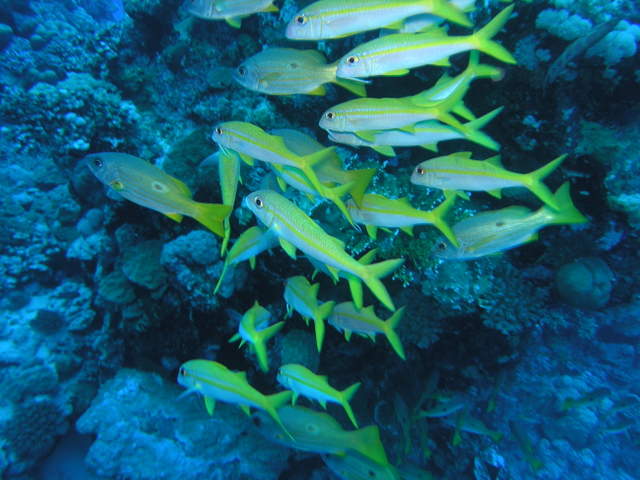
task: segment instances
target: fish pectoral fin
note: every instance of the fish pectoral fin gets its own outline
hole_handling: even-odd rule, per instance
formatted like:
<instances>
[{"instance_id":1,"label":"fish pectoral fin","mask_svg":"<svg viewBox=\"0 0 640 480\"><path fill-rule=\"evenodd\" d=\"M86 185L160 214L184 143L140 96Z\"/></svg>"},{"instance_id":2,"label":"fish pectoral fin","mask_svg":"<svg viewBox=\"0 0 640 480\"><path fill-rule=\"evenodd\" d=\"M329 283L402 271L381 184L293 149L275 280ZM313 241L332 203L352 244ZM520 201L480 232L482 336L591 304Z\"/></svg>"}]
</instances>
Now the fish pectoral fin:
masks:
<instances>
[{"instance_id":1,"label":"fish pectoral fin","mask_svg":"<svg viewBox=\"0 0 640 480\"><path fill-rule=\"evenodd\" d=\"M255 270L256 262L256 256L254 256L249 258L249 262L251 270Z\"/></svg>"},{"instance_id":2,"label":"fish pectoral fin","mask_svg":"<svg viewBox=\"0 0 640 480\"><path fill-rule=\"evenodd\" d=\"M321 408L325 409L327 408L327 404L326 400L318 400L318 403L323 407Z\"/></svg>"},{"instance_id":3,"label":"fish pectoral fin","mask_svg":"<svg viewBox=\"0 0 640 480\"><path fill-rule=\"evenodd\" d=\"M350 341L350 339L352 335L352 331L350 330L345 329L344 332L344 336L346 341Z\"/></svg>"},{"instance_id":4,"label":"fish pectoral fin","mask_svg":"<svg viewBox=\"0 0 640 480\"><path fill-rule=\"evenodd\" d=\"M369 130L365 131L358 131L354 132L358 137L368 142L374 142L375 138L375 135L380 131L372 130Z\"/></svg>"},{"instance_id":5,"label":"fish pectoral fin","mask_svg":"<svg viewBox=\"0 0 640 480\"><path fill-rule=\"evenodd\" d=\"M501 191L500 189L494 189L492 190L487 190L487 193L492 196L498 199L500 199L502 198Z\"/></svg>"},{"instance_id":6,"label":"fish pectoral fin","mask_svg":"<svg viewBox=\"0 0 640 480\"><path fill-rule=\"evenodd\" d=\"M183 217L183 215L182 214L174 213L165 213L164 215L173 220L179 223L182 221Z\"/></svg>"},{"instance_id":7,"label":"fish pectoral fin","mask_svg":"<svg viewBox=\"0 0 640 480\"><path fill-rule=\"evenodd\" d=\"M291 243L287 240L282 237L279 237L279 242L284 251L294 260L296 260L296 247Z\"/></svg>"},{"instance_id":8,"label":"fish pectoral fin","mask_svg":"<svg viewBox=\"0 0 640 480\"><path fill-rule=\"evenodd\" d=\"M339 271L337 268L327 265L326 266L326 267L330 274L333 280L336 282L339 280Z\"/></svg>"},{"instance_id":9,"label":"fish pectoral fin","mask_svg":"<svg viewBox=\"0 0 640 480\"><path fill-rule=\"evenodd\" d=\"M211 398L212 397L205 396L204 399L205 406L207 413L211 416L212 416L215 410L215 399Z\"/></svg>"},{"instance_id":10,"label":"fish pectoral fin","mask_svg":"<svg viewBox=\"0 0 640 480\"><path fill-rule=\"evenodd\" d=\"M239 407L247 416L251 416L251 411L249 406L247 405L239 405Z\"/></svg>"},{"instance_id":11,"label":"fish pectoral fin","mask_svg":"<svg viewBox=\"0 0 640 480\"><path fill-rule=\"evenodd\" d=\"M423 144L419 146L421 147L432 152L437 153L438 151L437 144Z\"/></svg>"},{"instance_id":12,"label":"fish pectoral fin","mask_svg":"<svg viewBox=\"0 0 640 480\"><path fill-rule=\"evenodd\" d=\"M411 236L413 236L413 227L411 226L407 226L403 227L400 227L400 231L401 230Z\"/></svg>"}]
</instances>

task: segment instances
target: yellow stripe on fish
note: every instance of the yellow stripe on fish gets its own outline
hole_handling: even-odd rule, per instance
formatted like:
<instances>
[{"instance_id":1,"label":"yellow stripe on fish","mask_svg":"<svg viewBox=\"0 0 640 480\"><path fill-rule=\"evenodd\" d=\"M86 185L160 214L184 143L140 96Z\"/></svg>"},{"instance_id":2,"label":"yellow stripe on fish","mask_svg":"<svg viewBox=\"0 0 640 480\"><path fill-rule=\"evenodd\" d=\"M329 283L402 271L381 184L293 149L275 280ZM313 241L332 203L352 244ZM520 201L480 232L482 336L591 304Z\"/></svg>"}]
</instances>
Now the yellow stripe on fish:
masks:
<instances>
[{"instance_id":1,"label":"yellow stripe on fish","mask_svg":"<svg viewBox=\"0 0 640 480\"><path fill-rule=\"evenodd\" d=\"M445 190L454 190L486 191L497 198L501 198L501 188L523 187L528 189L542 201L555 210L559 209L558 203L552 192L544 184L542 180L554 171L563 161L567 155L561 155L535 171L525 174L508 171L502 167L499 155L483 161L473 160L470 152L460 152L450 155L434 158L423 162L416 166L411 177L411 182L417 185Z\"/></svg>"},{"instance_id":2,"label":"yellow stripe on fish","mask_svg":"<svg viewBox=\"0 0 640 480\"><path fill-rule=\"evenodd\" d=\"M506 22L513 9L513 4L502 11L482 29L470 36L458 36L434 35L430 32L419 34L393 34L372 40L356 47L341 58L338 64L337 76L344 78L363 78L380 75L398 76L407 74L409 69L427 65L449 65L448 57L459 53L471 50L478 50L506 63L516 64L516 60L504 47L492 40Z\"/></svg>"},{"instance_id":3,"label":"yellow stripe on fish","mask_svg":"<svg viewBox=\"0 0 640 480\"><path fill-rule=\"evenodd\" d=\"M380 279L394 271L403 263L403 259L393 259L369 265L362 264L348 254L344 249L344 243L328 234L302 210L277 192L269 190L260 190L245 196L245 206L251 210L262 223L279 237L281 245L289 255L295 258L296 248L326 265L335 280L339 274L347 278L357 306L361 307L363 302L361 284L361 280L381 302L387 309L396 310L391 297Z\"/></svg>"},{"instance_id":4,"label":"yellow stripe on fish","mask_svg":"<svg viewBox=\"0 0 640 480\"><path fill-rule=\"evenodd\" d=\"M430 13L468 27L472 25L463 12L447 0L319 0L304 8L295 15L286 27L286 37L295 40L319 40L344 37L362 32L398 24L406 18L417 14Z\"/></svg>"}]
</instances>

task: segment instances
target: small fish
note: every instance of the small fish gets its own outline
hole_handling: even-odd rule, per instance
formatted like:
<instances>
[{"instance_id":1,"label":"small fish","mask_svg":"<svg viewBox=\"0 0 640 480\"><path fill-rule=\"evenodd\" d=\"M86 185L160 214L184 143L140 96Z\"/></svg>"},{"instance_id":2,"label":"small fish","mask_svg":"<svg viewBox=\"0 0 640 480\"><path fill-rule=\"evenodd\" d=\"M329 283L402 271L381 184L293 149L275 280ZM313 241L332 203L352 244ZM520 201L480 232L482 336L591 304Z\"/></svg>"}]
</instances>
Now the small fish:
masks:
<instances>
[{"instance_id":1,"label":"small fish","mask_svg":"<svg viewBox=\"0 0 640 480\"><path fill-rule=\"evenodd\" d=\"M513 9L513 4L502 11L482 29L469 36L456 36L434 35L430 32L415 34L399 33L381 37L357 46L339 60L337 76L351 79L372 77L377 75L400 76L409 73L409 69L426 65L449 66L449 56L469 50L478 50L506 63L515 64L516 60L503 46L492 40L506 22Z\"/></svg>"},{"instance_id":2,"label":"small fish","mask_svg":"<svg viewBox=\"0 0 640 480\"><path fill-rule=\"evenodd\" d=\"M417 418L440 418L448 416L460 410L466 406L465 400L460 396L454 396L442 401L440 401L434 406L425 410L422 410L417 413Z\"/></svg>"},{"instance_id":3,"label":"small fish","mask_svg":"<svg viewBox=\"0 0 640 480\"><path fill-rule=\"evenodd\" d=\"M450 140L465 139L495 151L500 150L500 146L495 140L479 130L482 128L500 113L502 106L477 119L463 124L464 132L434 120L420 122L414 125L412 132L395 129L390 130L362 131L357 133L329 131L329 140L357 147L364 146L371 148L383 155L392 157L396 155L393 147L409 147L418 146L437 153L439 142Z\"/></svg>"},{"instance_id":4,"label":"small fish","mask_svg":"<svg viewBox=\"0 0 640 480\"><path fill-rule=\"evenodd\" d=\"M301 50L290 48L270 47L247 59L234 71L233 78L240 85L250 90L271 95L291 95L295 94L326 95L324 84L334 83L357 95L366 96L366 89L363 83L346 79L340 79L336 77L337 63L327 64L325 56L317 50Z\"/></svg>"},{"instance_id":5,"label":"small fish","mask_svg":"<svg viewBox=\"0 0 640 480\"><path fill-rule=\"evenodd\" d=\"M599 387L577 398L567 398L562 402L561 409L562 411L566 411L580 407L587 407L592 405L601 403L601 401L611 395L611 391L605 387Z\"/></svg>"},{"instance_id":6,"label":"small fish","mask_svg":"<svg viewBox=\"0 0 640 480\"><path fill-rule=\"evenodd\" d=\"M444 217L452 207L457 197L453 194L447 194L447 198L436 208L430 211L419 210L412 207L407 198L391 199L375 194L366 194L363 199L362 206L358 207L354 202L349 202L347 206L353 219L356 223L364 225L371 238L376 239L377 227L390 228L399 228L409 235L413 235L412 227L416 225L429 224L435 226L453 245L457 245L457 241L451 229L444 219Z\"/></svg>"},{"instance_id":7,"label":"small fish","mask_svg":"<svg viewBox=\"0 0 640 480\"><path fill-rule=\"evenodd\" d=\"M264 412L257 412L253 415L254 423L259 432L268 439L294 449L322 454L327 453L339 455L343 455L349 450L355 451L381 465L388 465L389 463L384 447L381 441L378 427L373 425L352 431L344 430L338 422L328 413L317 411L297 405L286 405L278 409L278 414L291 437L286 436L279 427Z\"/></svg>"},{"instance_id":8,"label":"small fish","mask_svg":"<svg viewBox=\"0 0 640 480\"><path fill-rule=\"evenodd\" d=\"M467 17L447 0L350 0L346 2L342 0L319 0L304 8L297 13L288 24L286 30L286 38L294 40L318 40L340 38L358 33L399 24L406 18L417 14L430 13L467 27L473 26Z\"/></svg>"},{"instance_id":9,"label":"small fish","mask_svg":"<svg viewBox=\"0 0 640 480\"><path fill-rule=\"evenodd\" d=\"M228 150L219 152L218 161L218 168L219 180L222 197L222 203L229 206L233 209L236 197L238 183L241 181L240 176L240 158L235 152ZM230 220L228 216L224 222L224 235L220 252L223 257L226 253L231 234Z\"/></svg>"},{"instance_id":10,"label":"small fish","mask_svg":"<svg viewBox=\"0 0 640 480\"><path fill-rule=\"evenodd\" d=\"M460 246L456 248L443 246L444 250L438 255L443 258L465 260L490 255L507 250L537 239L537 232L542 228L549 225L584 223L588 221L574 206L570 196L570 185L567 181L557 191L554 196L558 206L557 211L545 206L534 212L523 206L513 206L493 211L482 212L460 221L452 228Z\"/></svg>"},{"instance_id":11,"label":"small fish","mask_svg":"<svg viewBox=\"0 0 640 480\"><path fill-rule=\"evenodd\" d=\"M206 409L209 415L213 414L217 400L227 403L237 404L249 416L251 407L263 410L268 413L271 417L283 430L286 434L290 436L278 415L277 409L289 403L292 397L292 391L285 391L270 395L264 395L250 385L247 380L245 371L231 371L223 364L213 361L201 359L195 359L183 363L179 370L177 382L188 390L186 394L196 392L203 395Z\"/></svg>"},{"instance_id":12,"label":"small fish","mask_svg":"<svg viewBox=\"0 0 640 480\"><path fill-rule=\"evenodd\" d=\"M322 457L329 470L342 480L400 480L401 477L397 469L391 464L381 465L362 455L357 452L349 451L344 455L330 455Z\"/></svg>"},{"instance_id":13,"label":"small fish","mask_svg":"<svg viewBox=\"0 0 640 480\"><path fill-rule=\"evenodd\" d=\"M278 8L273 5L273 0L189 0L187 7L187 11L194 16L207 20L224 20L231 26L235 28L240 28L242 19L252 14L262 12L277 12Z\"/></svg>"},{"instance_id":14,"label":"small fish","mask_svg":"<svg viewBox=\"0 0 640 480\"><path fill-rule=\"evenodd\" d=\"M273 165L277 169L287 166L295 167L302 171L316 190L322 195L324 187L318 178L312 167L316 164L324 160L334 152L334 147L330 147L308 155L302 156L297 155L289 149L281 137L269 134L259 127L247 122L230 121L218 124L213 130L212 138L223 149L230 149L239 153L241 158L251 166L254 158Z\"/></svg>"},{"instance_id":15,"label":"small fish","mask_svg":"<svg viewBox=\"0 0 640 480\"><path fill-rule=\"evenodd\" d=\"M349 193L356 203L360 206L364 194L377 170L376 168L353 170L345 170L340 157L335 151L333 155L328 155L326 159L314 166L314 170L322 183L334 183L340 185L350 184ZM279 129L271 131L273 134L281 136L289 149L301 156L309 155L326 148L311 136L297 130L289 129Z\"/></svg>"},{"instance_id":16,"label":"small fish","mask_svg":"<svg viewBox=\"0 0 640 480\"><path fill-rule=\"evenodd\" d=\"M288 279L287 280L284 292L284 298L287 305L287 311L290 316L293 311L298 312L308 325L310 317L314 322L317 350L321 352L325 331L325 326L324 321L330 314L335 304L334 300L320 304L317 297L319 287L319 283L312 284L303 276L296 276Z\"/></svg>"},{"instance_id":17,"label":"small fish","mask_svg":"<svg viewBox=\"0 0 640 480\"><path fill-rule=\"evenodd\" d=\"M451 417L442 417L444 423L455 427L457 435L455 433L453 444L455 446L459 444L461 440L459 433L461 431L490 437L495 442L500 441L503 436L501 432L489 429L481 420L470 416L465 410L461 410L454 421Z\"/></svg>"},{"instance_id":18,"label":"small fish","mask_svg":"<svg viewBox=\"0 0 640 480\"><path fill-rule=\"evenodd\" d=\"M362 98L350 100L337 105L333 106L323 113L318 125L325 130L344 132L352 132L358 135L362 131L398 129L413 132L413 126L418 122L436 119L464 132L464 125L448 112L460 101L467 90L470 82L468 80L459 84L457 88L453 90L449 96L439 100L432 100L431 93L427 90L419 94L408 97L396 98ZM369 140L368 136L363 139Z\"/></svg>"},{"instance_id":19,"label":"small fish","mask_svg":"<svg viewBox=\"0 0 640 480\"><path fill-rule=\"evenodd\" d=\"M239 236L226 256L222 271L219 278L214 291L215 296L221 286L226 273L229 266L235 265L245 260L249 260L251 268L255 269L255 257L264 251L272 248L278 244L278 238L271 230L264 230L257 226L255 226L246 230Z\"/></svg>"},{"instance_id":20,"label":"small fish","mask_svg":"<svg viewBox=\"0 0 640 480\"><path fill-rule=\"evenodd\" d=\"M376 316L373 306L357 309L352 302L344 302L335 306L328 319L328 323L338 330L344 333L346 340L349 341L352 333L371 338L374 342L376 334L383 334L387 339L398 356L404 360L406 359L404 349L400 339L395 330L404 313L405 307L400 307L388 320L383 320Z\"/></svg>"},{"instance_id":21,"label":"small fish","mask_svg":"<svg viewBox=\"0 0 640 480\"><path fill-rule=\"evenodd\" d=\"M369 265L362 264L348 254L344 249L344 243L338 239L329 235L301 209L278 193L270 190L261 190L249 194L245 198L244 205L251 210L262 223L277 234L281 245L290 257L295 258L297 249L325 264L336 281L341 270L348 280L355 303L359 308L363 305L361 281L365 283L375 296L390 310L395 310L392 300L380 279L394 271L403 263L404 259L393 259Z\"/></svg>"},{"instance_id":22,"label":"small fish","mask_svg":"<svg viewBox=\"0 0 640 480\"><path fill-rule=\"evenodd\" d=\"M515 437L521 449L525 459L532 469L535 474L541 469L544 468L543 462L538 458L533 444L529 436L525 431L525 428L519 423L514 420L509 420L508 423L511 431Z\"/></svg>"},{"instance_id":23,"label":"small fish","mask_svg":"<svg viewBox=\"0 0 640 480\"><path fill-rule=\"evenodd\" d=\"M535 171L526 174L509 171L502 166L499 156L495 156L483 161L473 160L470 152L460 152L449 155L435 158L422 162L414 168L411 178L411 182L416 185L450 191L464 190L473 191L485 191L497 198L501 198L501 189L515 187L525 187L552 209L558 210L559 206L553 194L542 181L558 167L568 155L561 155Z\"/></svg>"},{"instance_id":24,"label":"small fish","mask_svg":"<svg viewBox=\"0 0 640 480\"><path fill-rule=\"evenodd\" d=\"M174 221L181 222L183 215L190 216L220 237L224 235L224 221L232 211L228 205L201 203L193 200L191 191L183 182L169 175L159 168L146 161L131 155L111 152L88 154L85 159L91 171L100 181L120 194L124 198L140 205L162 213Z\"/></svg>"},{"instance_id":25,"label":"small fish","mask_svg":"<svg viewBox=\"0 0 640 480\"><path fill-rule=\"evenodd\" d=\"M360 381L354 384L342 391L338 391L329 385L327 377L315 374L310 370L303 366L298 364L287 364L280 367L277 377L277 381L284 387L290 389L293 393L292 402L294 405L300 395L319 402L324 409L327 402L336 403L342 406L354 426L358 429L358 425L354 414L349 404L349 402L360 386Z\"/></svg>"},{"instance_id":26,"label":"small fish","mask_svg":"<svg viewBox=\"0 0 640 480\"><path fill-rule=\"evenodd\" d=\"M264 308L256 301L252 307L242 316L240 320L238 333L231 337L230 342L240 341L240 348L246 343L251 344L251 348L255 353L261 370L266 373L269 369L266 342L282 329L284 325L283 320L267 327L268 323L271 316L270 312Z\"/></svg>"}]
</instances>

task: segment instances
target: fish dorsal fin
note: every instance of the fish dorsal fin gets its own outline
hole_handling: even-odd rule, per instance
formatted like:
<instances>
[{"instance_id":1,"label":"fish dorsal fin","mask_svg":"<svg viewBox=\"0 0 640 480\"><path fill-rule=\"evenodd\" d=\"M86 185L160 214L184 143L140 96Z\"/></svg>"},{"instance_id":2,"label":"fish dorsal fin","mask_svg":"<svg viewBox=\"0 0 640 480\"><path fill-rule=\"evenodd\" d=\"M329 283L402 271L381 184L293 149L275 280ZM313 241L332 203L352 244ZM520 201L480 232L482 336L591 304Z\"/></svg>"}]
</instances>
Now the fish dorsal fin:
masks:
<instances>
[{"instance_id":1,"label":"fish dorsal fin","mask_svg":"<svg viewBox=\"0 0 640 480\"><path fill-rule=\"evenodd\" d=\"M215 403L216 405L215 399L211 398L212 397L205 396L204 399L205 406L207 413L211 416L212 416L215 410Z\"/></svg>"},{"instance_id":2,"label":"fish dorsal fin","mask_svg":"<svg viewBox=\"0 0 640 480\"><path fill-rule=\"evenodd\" d=\"M492 157L485 160L485 162L496 167L500 168L504 168L501 162L501 155L497 155Z\"/></svg>"},{"instance_id":3,"label":"fish dorsal fin","mask_svg":"<svg viewBox=\"0 0 640 480\"><path fill-rule=\"evenodd\" d=\"M375 139L375 135L379 132L375 130L369 130L367 131L356 131L355 134L360 138L368 142L374 142Z\"/></svg>"}]
</instances>

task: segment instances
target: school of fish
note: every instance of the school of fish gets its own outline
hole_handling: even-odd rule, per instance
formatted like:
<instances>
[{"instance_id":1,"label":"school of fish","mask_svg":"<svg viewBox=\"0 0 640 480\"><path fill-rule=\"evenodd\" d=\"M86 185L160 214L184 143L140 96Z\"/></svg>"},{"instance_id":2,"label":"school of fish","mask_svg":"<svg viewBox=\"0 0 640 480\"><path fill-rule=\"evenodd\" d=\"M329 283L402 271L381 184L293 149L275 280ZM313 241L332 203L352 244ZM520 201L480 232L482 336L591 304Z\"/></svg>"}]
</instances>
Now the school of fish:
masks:
<instances>
[{"instance_id":1,"label":"school of fish","mask_svg":"<svg viewBox=\"0 0 640 480\"><path fill-rule=\"evenodd\" d=\"M358 97L327 108L318 118L318 125L332 141L357 148L367 146L383 156L395 156L396 147L419 147L437 153L440 141L466 140L493 152L489 158L476 160L466 151L430 158L416 165L409 181L416 186L442 191L442 202L429 212L415 208L407 198L389 198L368 189L377 169L347 169L334 147L323 145L306 132L287 129L268 130L240 119L230 119L213 126L211 138L219 146L218 167L222 204L195 202L188 187L152 163L125 153L107 152L87 155L86 164L100 181L127 200L156 211L178 222L188 215L223 239L220 254L226 260L213 294L218 292L229 269L248 259L253 269L258 255L279 245L293 261L302 253L316 271L325 273L335 283L346 280L351 299L330 298L304 276L291 276L281 288L289 316L296 312L308 323L313 320L317 350L321 353L327 323L350 339L353 333L374 340L378 334L384 336L397 356L404 360L407 354L395 330L404 313L404 307L397 308L382 279L397 270L405 259L397 258L374 262L375 248L356 259L345 244L293 201L288 187L314 199L327 199L355 229L362 225L374 242L379 230L399 229L410 235L418 225L432 225L443 236L439 251L423 253L447 260L466 260L499 253L537 239L539 229L549 225L580 223L588 220L574 207L567 182L554 193L542 181L564 162L564 154L529 173L517 173L504 167L497 152L501 146L481 130L501 112L502 108L476 116L463 101L474 81L501 79L504 69L479 63L480 52L507 65L517 63L509 51L494 39L511 16L513 4L503 9L490 22L467 35L449 36L444 21L466 28L474 28L468 16L474 9L474 0L317 0L295 13L283 31L290 41L328 41L378 29L382 35L358 45L331 62L318 50L270 46L239 64L232 76L240 86L265 95L325 95L328 83L337 85ZM341 390L331 386L328 378L299 364L280 365L276 379L286 390L268 395L250 385L245 372L235 372L215 361L194 358L180 366L177 383L203 396L207 411L212 415L217 401L236 404L251 416L254 425L266 438L300 450L321 454L328 467L343 479L400 478L400 472L389 463L376 426L360 428L349 402L358 391L360 381ZM467 68L454 77L444 74L435 84L408 97L367 98L366 86L377 76L399 77L425 65L449 67L451 57L469 51ZM261 372L270 372L267 342L285 326L285 321L272 321L272 312L255 302L245 313L229 312L239 328L230 341L248 345ZM536 211L516 205L472 215L451 226L445 218L459 197L468 200L468 192L486 192L498 198L506 187L527 189L544 204ZM187 10L194 18L225 21L236 29L248 15L278 11L272 0L187 0ZM255 161L265 162L275 179L274 186L246 194L241 206L252 212L259 223L234 237L230 215L236 205L243 163L253 167ZM293 404L302 396L326 406L327 402L341 405L356 430L345 431L332 416ZM464 401L446 401L418 413L417 418L445 417L464 408ZM496 442L501 436L469 418L466 410L453 424L455 429L490 435ZM378 317L373 304L365 305L363 283L380 305L391 312L385 320Z\"/></svg>"}]
</instances>

